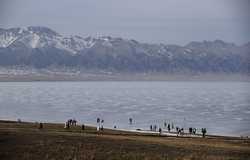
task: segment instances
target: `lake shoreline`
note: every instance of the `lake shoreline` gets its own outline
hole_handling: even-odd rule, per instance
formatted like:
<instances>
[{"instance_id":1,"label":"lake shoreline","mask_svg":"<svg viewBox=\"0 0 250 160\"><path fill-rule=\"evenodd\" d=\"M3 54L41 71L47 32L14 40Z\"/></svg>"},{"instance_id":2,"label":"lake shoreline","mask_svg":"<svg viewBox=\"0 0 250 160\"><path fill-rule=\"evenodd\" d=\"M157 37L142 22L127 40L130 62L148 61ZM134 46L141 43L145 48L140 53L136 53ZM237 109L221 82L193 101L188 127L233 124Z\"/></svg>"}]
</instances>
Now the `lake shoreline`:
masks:
<instances>
[{"instance_id":1,"label":"lake shoreline","mask_svg":"<svg viewBox=\"0 0 250 160\"><path fill-rule=\"evenodd\" d=\"M206 160L211 159L246 159L250 158L250 140L232 137L209 137L204 138L160 136L159 134L156 135L132 132L128 132L108 129L104 128L104 131L97 132L95 127L85 126L85 130L81 130L81 126L73 126L69 129L65 129L63 124L44 123L41 130L38 123L6 121L0 120L0 156L4 159L65 159L75 158L76 159L140 159L171 159L202 159Z\"/></svg>"},{"instance_id":2,"label":"lake shoreline","mask_svg":"<svg viewBox=\"0 0 250 160\"><path fill-rule=\"evenodd\" d=\"M106 127L104 128L113 131L128 133L137 134L150 135L157 136L160 134L160 136L165 137L171 137L190 138L202 138L202 134L201 133L197 133L194 135L192 134L191 136L189 133L185 132L184 134L180 135L180 134L178 135L176 131L172 131L169 133L166 129L162 129L162 133L161 134L157 131L152 131L139 128L135 129L127 129L119 128L113 129L115 128L108 128ZM248 139L248 136L236 136L222 135L210 134L206 134L206 137L209 138L213 138L232 139ZM0 123L11 123L16 124L14 123L32 124L36 124L38 127L39 122L25 121L20 122L13 120L8 120L0 119ZM65 125L64 123L56 122L42 122L43 124L58 125ZM96 129L97 126L89 124L85 124L85 126L94 129ZM80 127L81 124L76 124Z\"/></svg>"},{"instance_id":3,"label":"lake shoreline","mask_svg":"<svg viewBox=\"0 0 250 160\"><path fill-rule=\"evenodd\" d=\"M250 75L244 74L208 74L204 73L198 74L170 74L152 73L148 74L138 73L120 73L108 74L86 73L76 75L73 73L67 73L61 72L63 73L51 74L0 74L0 82L24 82L47 81L229 81L246 82L250 82Z\"/></svg>"}]
</instances>

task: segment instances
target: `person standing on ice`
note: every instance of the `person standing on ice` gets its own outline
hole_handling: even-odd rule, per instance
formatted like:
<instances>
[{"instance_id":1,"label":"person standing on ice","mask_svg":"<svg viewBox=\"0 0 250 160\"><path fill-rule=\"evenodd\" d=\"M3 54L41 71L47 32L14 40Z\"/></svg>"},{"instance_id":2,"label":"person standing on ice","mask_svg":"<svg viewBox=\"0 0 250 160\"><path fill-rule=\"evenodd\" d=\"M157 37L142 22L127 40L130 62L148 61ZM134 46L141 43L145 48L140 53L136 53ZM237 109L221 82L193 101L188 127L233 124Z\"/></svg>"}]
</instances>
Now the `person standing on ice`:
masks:
<instances>
[{"instance_id":1,"label":"person standing on ice","mask_svg":"<svg viewBox=\"0 0 250 160\"><path fill-rule=\"evenodd\" d=\"M133 119L131 118L129 118L129 124L132 125L132 123Z\"/></svg>"},{"instance_id":2,"label":"person standing on ice","mask_svg":"<svg viewBox=\"0 0 250 160\"><path fill-rule=\"evenodd\" d=\"M104 120L102 118L101 123L101 130L103 130L104 124Z\"/></svg>"},{"instance_id":3,"label":"person standing on ice","mask_svg":"<svg viewBox=\"0 0 250 160\"><path fill-rule=\"evenodd\" d=\"M162 133L162 129L160 127L159 129L159 135L163 134Z\"/></svg>"},{"instance_id":4,"label":"person standing on ice","mask_svg":"<svg viewBox=\"0 0 250 160\"><path fill-rule=\"evenodd\" d=\"M170 132L171 128L170 129L170 124L168 124L167 127L168 128L168 132Z\"/></svg>"},{"instance_id":5,"label":"person standing on ice","mask_svg":"<svg viewBox=\"0 0 250 160\"><path fill-rule=\"evenodd\" d=\"M202 128L201 132L202 130L202 137L205 138L206 133L206 131L207 133L206 128Z\"/></svg>"},{"instance_id":6,"label":"person standing on ice","mask_svg":"<svg viewBox=\"0 0 250 160\"><path fill-rule=\"evenodd\" d=\"M100 127L100 118L97 118L97 131L99 131Z\"/></svg>"},{"instance_id":7,"label":"person standing on ice","mask_svg":"<svg viewBox=\"0 0 250 160\"><path fill-rule=\"evenodd\" d=\"M157 125L154 125L154 131L157 131Z\"/></svg>"},{"instance_id":8,"label":"person standing on ice","mask_svg":"<svg viewBox=\"0 0 250 160\"><path fill-rule=\"evenodd\" d=\"M194 128L192 129L194 136L196 133L196 128Z\"/></svg>"},{"instance_id":9,"label":"person standing on ice","mask_svg":"<svg viewBox=\"0 0 250 160\"><path fill-rule=\"evenodd\" d=\"M70 124L69 120L65 122L65 126L64 127L65 129L69 129L70 128Z\"/></svg>"}]
</instances>

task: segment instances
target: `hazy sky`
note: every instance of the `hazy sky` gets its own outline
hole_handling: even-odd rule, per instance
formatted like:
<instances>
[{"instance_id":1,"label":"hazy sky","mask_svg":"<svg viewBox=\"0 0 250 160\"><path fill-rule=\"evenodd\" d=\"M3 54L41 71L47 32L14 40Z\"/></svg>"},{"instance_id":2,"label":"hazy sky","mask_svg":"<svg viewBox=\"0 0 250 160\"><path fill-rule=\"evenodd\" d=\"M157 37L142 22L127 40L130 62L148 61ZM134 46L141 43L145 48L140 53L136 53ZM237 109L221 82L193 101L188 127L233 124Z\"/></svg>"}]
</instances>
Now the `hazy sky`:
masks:
<instances>
[{"instance_id":1,"label":"hazy sky","mask_svg":"<svg viewBox=\"0 0 250 160\"><path fill-rule=\"evenodd\" d=\"M62 34L67 35L75 34L83 36L92 36L107 35L119 37L129 38L144 42L158 43L179 44L183 45L191 41L197 41L221 39L230 42L234 42L238 44L242 44L250 41L250 0L0 0L0 27L4 28L29 26L33 25L38 26L46 26Z\"/></svg>"}]
</instances>

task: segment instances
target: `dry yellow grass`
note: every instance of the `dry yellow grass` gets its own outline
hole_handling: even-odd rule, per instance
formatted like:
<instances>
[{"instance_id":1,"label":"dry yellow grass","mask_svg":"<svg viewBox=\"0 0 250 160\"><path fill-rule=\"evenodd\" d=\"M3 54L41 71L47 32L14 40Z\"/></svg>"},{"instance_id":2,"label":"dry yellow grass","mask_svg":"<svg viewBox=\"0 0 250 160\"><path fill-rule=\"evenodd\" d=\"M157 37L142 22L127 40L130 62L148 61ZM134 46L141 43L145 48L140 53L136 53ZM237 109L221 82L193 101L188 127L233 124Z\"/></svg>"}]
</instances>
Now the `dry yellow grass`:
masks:
<instances>
[{"instance_id":1,"label":"dry yellow grass","mask_svg":"<svg viewBox=\"0 0 250 160\"><path fill-rule=\"evenodd\" d=\"M64 129L64 124L44 124L44 128L39 130L37 123L20 123L5 121L0 121L0 159L66 159L84 159L89 160L93 159L130 160L146 160L181 159L185 160L206 159L218 160L241 159L250 159L250 140L231 137L221 137L195 138L173 137L165 137L149 134L144 134L105 129L104 131L99 133L92 127L86 127L86 130L82 131L80 126L71 127L70 129Z\"/></svg>"}]
</instances>

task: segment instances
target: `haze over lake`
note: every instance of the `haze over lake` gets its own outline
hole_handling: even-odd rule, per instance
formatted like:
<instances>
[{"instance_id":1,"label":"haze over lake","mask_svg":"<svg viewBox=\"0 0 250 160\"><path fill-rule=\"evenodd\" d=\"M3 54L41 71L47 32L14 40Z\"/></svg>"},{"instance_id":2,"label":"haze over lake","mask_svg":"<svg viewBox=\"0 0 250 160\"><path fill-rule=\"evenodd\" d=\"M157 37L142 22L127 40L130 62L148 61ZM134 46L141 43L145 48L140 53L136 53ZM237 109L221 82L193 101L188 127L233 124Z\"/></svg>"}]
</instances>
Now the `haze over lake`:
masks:
<instances>
[{"instance_id":1,"label":"haze over lake","mask_svg":"<svg viewBox=\"0 0 250 160\"><path fill-rule=\"evenodd\" d=\"M149 126L155 124L163 127L164 122L172 122L177 126L186 128L191 127L195 127L199 128L206 127L209 134L232 135L237 136L246 135L250 135L250 130L249 126L250 120L250 82L160 82L156 81L152 82L143 81L133 82L111 82L113 81L101 82L96 82L0 82L0 119L6 119L15 120L19 118L24 121L63 122L70 118L75 118L81 123L90 124L95 125L96 118L99 117L105 120L105 127L111 128L115 125L121 129L137 129L135 128L149 129ZM128 121L131 116L135 123L131 126Z\"/></svg>"}]
</instances>

